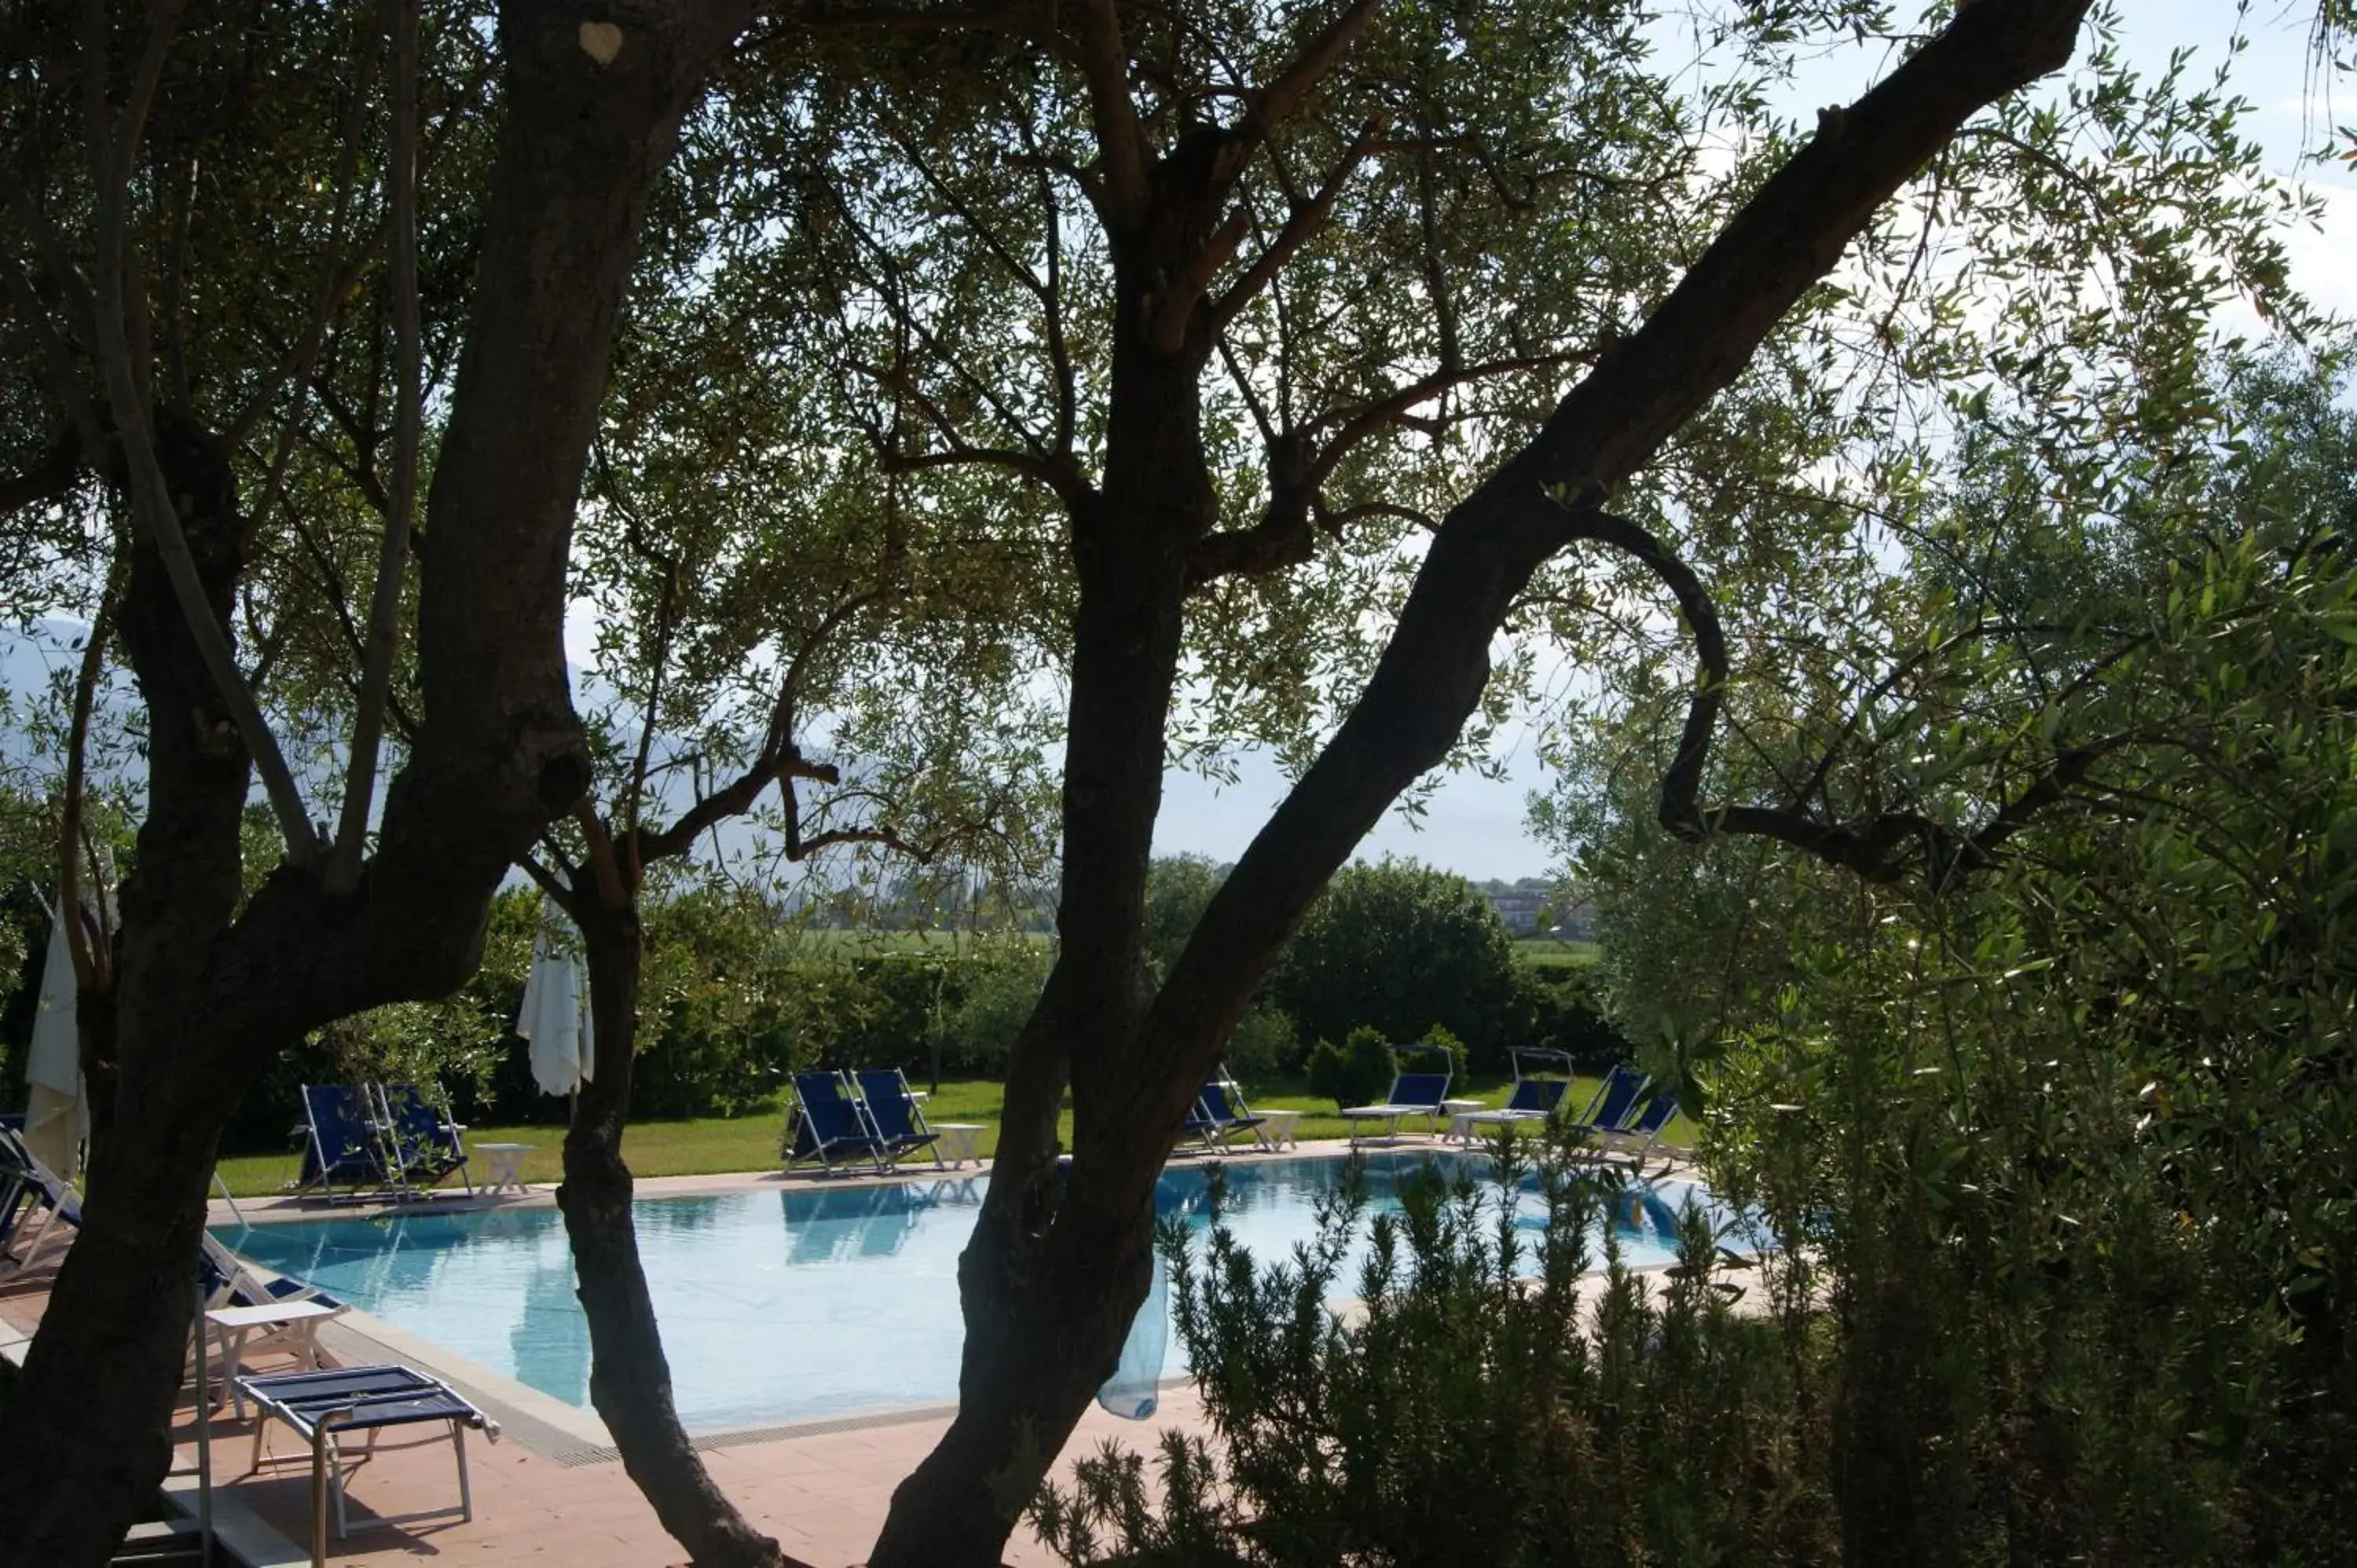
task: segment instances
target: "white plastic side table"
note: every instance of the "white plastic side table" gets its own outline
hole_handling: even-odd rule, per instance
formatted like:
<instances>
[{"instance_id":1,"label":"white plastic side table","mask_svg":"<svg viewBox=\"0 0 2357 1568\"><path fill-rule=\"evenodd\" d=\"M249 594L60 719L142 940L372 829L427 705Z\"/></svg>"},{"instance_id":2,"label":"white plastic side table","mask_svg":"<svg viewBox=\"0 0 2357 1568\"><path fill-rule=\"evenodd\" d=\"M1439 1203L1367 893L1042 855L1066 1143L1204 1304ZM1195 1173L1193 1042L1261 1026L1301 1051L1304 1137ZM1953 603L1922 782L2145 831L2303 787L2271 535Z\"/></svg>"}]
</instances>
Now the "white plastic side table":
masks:
<instances>
[{"instance_id":1,"label":"white plastic side table","mask_svg":"<svg viewBox=\"0 0 2357 1568\"><path fill-rule=\"evenodd\" d=\"M1483 1101L1473 1100L1443 1100L1439 1104L1448 1117L1448 1140L1469 1145L1473 1140L1473 1128L1469 1117L1488 1109Z\"/></svg>"},{"instance_id":2,"label":"white plastic side table","mask_svg":"<svg viewBox=\"0 0 2357 1568\"><path fill-rule=\"evenodd\" d=\"M950 1122L930 1122L930 1130L940 1134L940 1152L944 1162L952 1167L961 1166L970 1161L979 1165L978 1145L979 1135L985 1129L983 1124Z\"/></svg>"},{"instance_id":3,"label":"white plastic side table","mask_svg":"<svg viewBox=\"0 0 2357 1568\"><path fill-rule=\"evenodd\" d=\"M522 1157L534 1148L533 1144L518 1143L481 1142L473 1145L474 1151L485 1160L489 1178L482 1188L486 1194L495 1196L502 1192L525 1193L526 1187L521 1174Z\"/></svg>"},{"instance_id":4,"label":"white plastic side table","mask_svg":"<svg viewBox=\"0 0 2357 1568\"><path fill-rule=\"evenodd\" d=\"M320 1369L325 1364L317 1338L317 1325L346 1311L342 1305L330 1305L315 1300L290 1299L257 1305L210 1309L204 1314L215 1335L225 1392L238 1419L244 1419L244 1406L237 1380L243 1369L242 1359L249 1340L259 1337L290 1351L308 1369Z\"/></svg>"},{"instance_id":5,"label":"white plastic side table","mask_svg":"<svg viewBox=\"0 0 2357 1568\"><path fill-rule=\"evenodd\" d=\"M1265 1132L1270 1147L1274 1149L1297 1148L1296 1132L1303 1112L1297 1110L1276 1109L1265 1110L1256 1109L1253 1113L1262 1119L1265 1124Z\"/></svg>"}]
</instances>

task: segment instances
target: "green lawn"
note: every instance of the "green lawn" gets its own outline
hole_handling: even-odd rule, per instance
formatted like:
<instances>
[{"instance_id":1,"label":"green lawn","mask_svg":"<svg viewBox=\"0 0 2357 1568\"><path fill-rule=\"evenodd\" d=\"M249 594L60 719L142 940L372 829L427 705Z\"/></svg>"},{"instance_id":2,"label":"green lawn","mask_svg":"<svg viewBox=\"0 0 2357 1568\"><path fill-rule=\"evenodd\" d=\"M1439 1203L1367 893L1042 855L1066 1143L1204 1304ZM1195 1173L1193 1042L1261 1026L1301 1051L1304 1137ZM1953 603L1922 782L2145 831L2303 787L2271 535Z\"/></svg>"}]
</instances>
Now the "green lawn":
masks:
<instances>
[{"instance_id":1,"label":"green lawn","mask_svg":"<svg viewBox=\"0 0 2357 1568\"><path fill-rule=\"evenodd\" d=\"M633 1123L625 1136L624 1153L635 1174L646 1176L766 1170L777 1168L783 1121L780 1110L737 1118ZM985 1156L994 1152L1003 1101L1002 1086L987 1080L945 1080L925 1105L931 1121L982 1122L979 1148ZM1297 1135L1304 1140L1346 1137L1350 1128L1329 1101L1311 1095L1300 1080L1276 1080L1261 1087L1246 1086L1247 1098L1254 1106L1303 1111ZM514 1142L534 1145L522 1161L523 1176L533 1183L554 1182L561 1178L562 1125L468 1127L466 1142ZM274 1194L297 1175L298 1156L289 1153L228 1157L218 1167L232 1193L241 1197ZM1502 1103L1511 1090L1510 1079L1477 1079L1459 1096L1494 1106ZM1663 1141L1682 1147L1690 1144L1693 1131L1683 1115L1671 1123ZM1596 1082L1583 1078L1570 1093L1575 1104L1585 1103ZM1061 1121L1061 1133L1069 1144L1071 1123L1069 1107Z\"/></svg>"},{"instance_id":2,"label":"green lawn","mask_svg":"<svg viewBox=\"0 0 2357 1568\"><path fill-rule=\"evenodd\" d=\"M1526 938L1516 940L1512 946L1518 961L1536 967L1551 968L1593 963L1599 955L1598 945L1591 941L1571 940L1550 938Z\"/></svg>"}]
</instances>

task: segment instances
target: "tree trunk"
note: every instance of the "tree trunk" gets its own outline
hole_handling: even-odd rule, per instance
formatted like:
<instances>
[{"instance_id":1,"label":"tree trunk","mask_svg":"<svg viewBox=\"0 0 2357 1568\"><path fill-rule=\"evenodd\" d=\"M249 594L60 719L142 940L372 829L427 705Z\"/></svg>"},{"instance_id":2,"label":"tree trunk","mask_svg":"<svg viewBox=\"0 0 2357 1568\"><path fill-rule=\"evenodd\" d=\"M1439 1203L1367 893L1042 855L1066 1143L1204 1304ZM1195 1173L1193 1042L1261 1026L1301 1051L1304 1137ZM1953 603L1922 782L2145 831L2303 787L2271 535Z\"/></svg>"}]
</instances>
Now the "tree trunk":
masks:
<instances>
[{"instance_id":1,"label":"tree trunk","mask_svg":"<svg viewBox=\"0 0 2357 1568\"><path fill-rule=\"evenodd\" d=\"M1147 338L1148 303L1171 263L1218 220L1219 205L1198 196L1160 215L1155 263L1119 265L1104 487L1072 517L1072 553L1080 585L1066 746L1059 961L1012 1056L993 1179L959 1271L966 1338L962 1351L959 1413L941 1444L896 1491L872 1568L995 1564L1022 1508L1115 1363L1130 1322L1151 1285L1152 1209L1096 1201L1139 1152L1107 1135L1126 1123L1120 1103L1132 1087L1131 1052L1151 991L1143 961L1145 893L1166 758L1167 717L1177 677L1191 553L1217 517L1200 431L1200 378L1211 349L1201 324L1177 354L1157 349ZM1055 1166L1059 1104L1068 1078L1075 1102L1076 1141L1068 1177ZM1146 1155L1157 1171L1168 1142Z\"/></svg>"},{"instance_id":2,"label":"tree trunk","mask_svg":"<svg viewBox=\"0 0 2357 1568\"><path fill-rule=\"evenodd\" d=\"M592 1344L591 1401L619 1448L626 1471L700 1568L802 1568L748 1523L713 1481L677 1418L666 1358L635 1238L631 1176L619 1148L630 1107L642 935L637 909L602 909L585 897L579 919L587 950L596 1047L595 1072L577 1095L564 1150L565 1182L557 1192L578 1276L578 1295L589 1324Z\"/></svg>"},{"instance_id":3,"label":"tree trunk","mask_svg":"<svg viewBox=\"0 0 2357 1568\"><path fill-rule=\"evenodd\" d=\"M110 969L110 980L103 985L78 985L76 991L76 1021L79 1056L89 1112L89 1138L93 1148L112 1124L120 1071L117 1040L116 1003Z\"/></svg>"},{"instance_id":4,"label":"tree trunk","mask_svg":"<svg viewBox=\"0 0 2357 1568\"><path fill-rule=\"evenodd\" d=\"M587 786L588 752L569 700L561 641L567 541L620 301L653 179L670 156L680 117L750 13L750 0L634 7L626 25L595 22L546 0L503 0L499 22L505 101L472 313L428 508L418 648L425 717L405 769L387 789L379 851L351 895L325 896L315 873L282 866L240 908L239 836L249 764L150 553L135 555L123 630L149 711L150 810L124 898L115 1124L94 1152L87 1219L54 1287L0 1443L0 1568L75 1568L104 1563L166 1468L167 1423L189 1326L197 1239L217 1136L240 1091L271 1061L318 1025L372 1004L446 994L478 963L489 902L506 869ZM158 451L216 613L227 622L236 568L233 476L200 433L159 427Z\"/></svg>"},{"instance_id":5,"label":"tree trunk","mask_svg":"<svg viewBox=\"0 0 2357 1568\"><path fill-rule=\"evenodd\" d=\"M121 897L124 940L114 1003L122 1070L106 1133L93 1139L84 1222L62 1264L0 1444L0 1564L103 1563L169 1460L167 1431L190 1332L198 1245L215 1140L237 1091L219 1079L205 995L209 956L242 894L239 825L250 778L245 750L207 674L157 553L143 542L134 548L120 632L149 713L149 808ZM243 527L226 456L203 432L167 421L156 443L209 601L224 624L238 573Z\"/></svg>"},{"instance_id":6,"label":"tree trunk","mask_svg":"<svg viewBox=\"0 0 2357 1568\"><path fill-rule=\"evenodd\" d=\"M1652 315L1563 400L1539 435L1450 512L1436 537L1367 693L1218 892L1148 1011L1118 1001L1114 959L1135 949L1143 915L1122 897L1134 868L1141 882L1160 787L1135 766L1160 744L1168 695L1114 677L1163 635L1149 583L1174 541L1137 528L1093 540L1084 517L1074 527L1082 600L1076 639L1068 764L1063 957L1010 1062L1006 1132L983 1216L960 1267L967 1328L959 1415L941 1444L898 1491L872 1568L989 1564L1116 1355L1121 1329L1146 1292L1142 1240L1151 1235L1151 1188L1193 1097L1254 990L1320 888L1403 789L1446 756L1489 680L1489 643L1536 568L1578 538L1581 510L1598 507L1745 366L1761 340L1805 289L1826 274L1878 209L1981 107L2067 62L2087 5L2081 0L1980 0L1846 113L1827 112L1815 136L1765 184ZM1143 313L1120 270L1124 236L1116 236L1115 347L1105 491L1130 500L1113 518L1151 517L1157 492L1128 488L1116 475L1173 482L1174 468L1123 468L1122 435L1195 414L1153 394L1124 396L1122 339ZM1059 1195L1039 1144L1067 1063L1074 1088L1075 1154L1069 1189ZM1153 260L1175 275L1168 243Z\"/></svg>"},{"instance_id":7,"label":"tree trunk","mask_svg":"<svg viewBox=\"0 0 2357 1568\"><path fill-rule=\"evenodd\" d=\"M986 1203L959 1269L965 1327L958 1415L940 1442L898 1489L869 1567L992 1568L1016 1523L1098 1389L1114 1371L1131 1321L1149 1292L1153 1210L1113 1208L1088 1200L1077 1159L1068 1190L1045 1233L1028 1229L1040 1220L1037 1207Z\"/></svg>"}]
</instances>

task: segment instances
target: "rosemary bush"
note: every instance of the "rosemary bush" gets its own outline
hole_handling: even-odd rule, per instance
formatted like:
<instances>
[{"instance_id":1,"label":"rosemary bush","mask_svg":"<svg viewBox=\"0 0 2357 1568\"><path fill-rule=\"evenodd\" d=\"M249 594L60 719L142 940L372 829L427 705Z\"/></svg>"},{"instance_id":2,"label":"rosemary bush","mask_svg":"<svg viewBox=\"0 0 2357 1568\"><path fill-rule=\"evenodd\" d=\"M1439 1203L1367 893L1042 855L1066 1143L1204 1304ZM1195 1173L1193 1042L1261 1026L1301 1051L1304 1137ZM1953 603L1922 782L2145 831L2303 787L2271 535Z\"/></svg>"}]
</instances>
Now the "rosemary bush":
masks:
<instances>
[{"instance_id":1,"label":"rosemary bush","mask_svg":"<svg viewBox=\"0 0 2357 1568\"><path fill-rule=\"evenodd\" d=\"M1654 1279L1628 1267L1603 1218L1608 1205L1631 1199L1619 1185L1550 1151L1533 1165L1509 1139L1481 1178L1464 1167L1405 1183L1399 1212L1370 1214L1359 1168L1321 1208L1316 1239L1279 1262L1255 1261L1219 1220L1216 1180L1211 1229L1199 1245L1178 1222L1164 1229L1179 1335L1198 1372L1213 1442L1167 1433L1154 1463L1110 1444L1077 1466L1072 1488L1043 1487L1031 1517L1042 1538L1069 1563L1158 1564L1614 1564L1645 1563L1810 1563L1832 1556L1835 1528L1822 1468L1821 1403L1807 1395L1819 1349L1810 1332L1787 1333L1773 1316L1738 1312L1735 1263L1696 1210L1681 1217L1678 1265ZM1351 1305L1336 1310L1353 1235L1369 1237ZM1515 1194L1534 1176L1544 1216L1517 1218Z\"/></svg>"}]
</instances>

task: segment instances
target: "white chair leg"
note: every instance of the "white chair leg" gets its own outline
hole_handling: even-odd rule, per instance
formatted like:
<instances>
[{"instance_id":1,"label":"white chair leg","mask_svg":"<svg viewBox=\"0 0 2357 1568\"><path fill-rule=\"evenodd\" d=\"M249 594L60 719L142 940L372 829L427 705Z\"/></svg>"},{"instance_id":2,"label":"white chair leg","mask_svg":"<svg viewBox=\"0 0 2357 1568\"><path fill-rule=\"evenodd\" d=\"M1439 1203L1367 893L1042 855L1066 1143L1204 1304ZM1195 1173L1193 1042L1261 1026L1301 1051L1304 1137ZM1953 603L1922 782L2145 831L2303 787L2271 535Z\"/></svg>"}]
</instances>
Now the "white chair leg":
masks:
<instances>
[{"instance_id":1,"label":"white chair leg","mask_svg":"<svg viewBox=\"0 0 2357 1568\"><path fill-rule=\"evenodd\" d=\"M470 1522L472 1519L471 1497L465 1445L465 1423L453 1419L451 1424L461 1502L461 1522Z\"/></svg>"}]
</instances>

